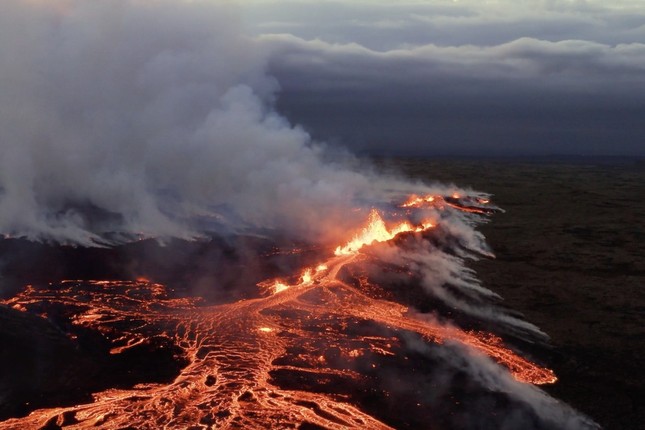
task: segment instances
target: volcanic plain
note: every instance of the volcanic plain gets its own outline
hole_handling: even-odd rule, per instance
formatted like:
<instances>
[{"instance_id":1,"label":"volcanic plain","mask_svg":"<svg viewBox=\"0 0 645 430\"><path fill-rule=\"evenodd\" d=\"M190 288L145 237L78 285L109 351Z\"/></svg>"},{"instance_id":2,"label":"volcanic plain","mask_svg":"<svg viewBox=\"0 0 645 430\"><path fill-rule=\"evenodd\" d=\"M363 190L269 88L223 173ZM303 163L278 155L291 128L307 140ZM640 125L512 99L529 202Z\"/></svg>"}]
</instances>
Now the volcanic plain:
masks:
<instances>
[{"instance_id":1,"label":"volcanic plain","mask_svg":"<svg viewBox=\"0 0 645 430\"><path fill-rule=\"evenodd\" d=\"M544 387L549 393L593 418L606 429L642 429L645 422L645 284L645 163L625 160L538 160L534 161L500 160L440 160L426 161L402 159L384 162L422 180L457 184L492 193L494 202L506 210L481 227L496 255L496 260L482 260L472 263L484 285L504 297L506 306L523 313L526 319L542 328L551 338L553 349L547 361L559 377L557 384Z\"/></svg>"},{"instance_id":2,"label":"volcanic plain","mask_svg":"<svg viewBox=\"0 0 645 430\"><path fill-rule=\"evenodd\" d=\"M506 212L493 214L489 222L480 227L497 257L470 262L485 286L503 296L506 308L519 312L551 337L550 346L538 345L532 352L539 361L555 371L559 381L541 388L599 422L606 429L640 429L645 420L643 358L645 354L643 319L645 308L645 203L642 199L645 169L635 162L478 160L391 160L377 162L384 168L393 168L422 181L449 183L493 193L493 201ZM90 394L111 387L130 387L138 383L169 383L187 363L172 344L154 342L128 349L128 354L113 355L104 339L90 331L76 330L72 340L64 333L68 327L63 308L48 306L43 318L2 305L0 333L0 363L6 371L0 382L0 420L25 415L38 408L79 404L90 400ZM269 266L257 263L257 254L268 255L274 244L256 238L238 238L237 242L179 243L162 248L151 242L134 243L115 249L87 249L36 244L20 240L1 240L2 272L0 295L7 300L30 283L41 289L66 279L123 279L132 274L145 275L172 287L191 284L192 292L212 303L229 303L256 295L256 283L270 273L288 272L307 263L307 251L300 257L273 255ZM358 399L396 428L418 428L413 421L398 422L399 410L388 411L370 396ZM292 374L273 372L274 383L288 388L295 381ZM74 417L63 414L50 425L63 426ZM218 284L217 290L199 286ZM319 391L319 381L308 388ZM290 363L295 359L287 354L283 359ZM332 363L336 356L330 354L325 360ZM298 386L307 386L307 381L298 380ZM250 286L248 291L239 288L240 284ZM410 303L424 302L416 296Z\"/></svg>"}]
</instances>

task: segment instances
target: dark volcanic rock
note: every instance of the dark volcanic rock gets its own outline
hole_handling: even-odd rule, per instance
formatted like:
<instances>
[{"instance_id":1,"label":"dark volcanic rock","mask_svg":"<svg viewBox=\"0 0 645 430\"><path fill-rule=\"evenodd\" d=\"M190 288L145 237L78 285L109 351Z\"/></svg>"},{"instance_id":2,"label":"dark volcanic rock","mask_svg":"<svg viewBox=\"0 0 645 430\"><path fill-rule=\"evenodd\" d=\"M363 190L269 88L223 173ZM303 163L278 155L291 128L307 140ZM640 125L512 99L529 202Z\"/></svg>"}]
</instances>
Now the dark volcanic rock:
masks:
<instances>
[{"instance_id":1,"label":"dark volcanic rock","mask_svg":"<svg viewBox=\"0 0 645 430\"><path fill-rule=\"evenodd\" d=\"M0 380L0 420L13 416L24 415L29 411L39 407L73 403L89 399L88 391L100 370L90 354L80 349L78 345L69 338L46 319L0 305L0 366L2 373Z\"/></svg>"},{"instance_id":2,"label":"dark volcanic rock","mask_svg":"<svg viewBox=\"0 0 645 430\"><path fill-rule=\"evenodd\" d=\"M279 243L255 236L213 237L206 240L193 241L171 240L163 244L151 239L105 248L88 248L33 242L23 239L0 239L0 299L10 298L23 289L26 284L44 285L68 279L77 280L134 280L138 278L145 278L205 299L209 302L224 303L241 299L257 293L256 283L268 277L288 274L303 266L314 254L311 249L302 249L297 255L280 253L282 249L290 250L299 246L291 242Z\"/></svg>"},{"instance_id":3,"label":"dark volcanic rock","mask_svg":"<svg viewBox=\"0 0 645 430\"><path fill-rule=\"evenodd\" d=\"M109 344L99 333L71 325L62 320L55 321L0 305L0 367L3 371L0 380L0 420L22 416L37 408L62 406L91 401L91 393L113 387L126 388L142 382L168 382L176 377L185 363L177 347L160 339L155 339L116 355L109 354ZM66 334L61 327L71 331Z\"/></svg>"}]
</instances>

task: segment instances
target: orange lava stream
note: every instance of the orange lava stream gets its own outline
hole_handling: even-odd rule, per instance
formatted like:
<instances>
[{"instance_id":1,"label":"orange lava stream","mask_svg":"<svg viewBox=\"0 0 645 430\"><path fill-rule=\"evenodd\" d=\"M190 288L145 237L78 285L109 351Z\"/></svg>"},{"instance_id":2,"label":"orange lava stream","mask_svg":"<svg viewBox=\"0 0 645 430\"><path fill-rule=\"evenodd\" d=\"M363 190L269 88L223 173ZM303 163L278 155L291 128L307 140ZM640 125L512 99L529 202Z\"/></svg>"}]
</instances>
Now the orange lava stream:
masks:
<instances>
[{"instance_id":1,"label":"orange lava stream","mask_svg":"<svg viewBox=\"0 0 645 430\"><path fill-rule=\"evenodd\" d=\"M276 361L290 346L316 339L327 342L342 338L342 334L332 329L311 330L311 325L321 321L337 321L340 325L349 318L377 322L391 331L411 331L431 342L458 342L477 352L488 356L507 368L518 381L538 384L553 383L556 379L553 372L528 361L503 345L501 339L491 334L465 331L416 317L404 306L393 302L371 298L358 289L339 280L338 273L345 265L359 262L361 247L377 241L386 241L403 232L423 231L430 225L415 226L405 223L388 229L377 212L372 211L367 227L345 246L337 248L334 256L313 268L304 270L297 284L292 285L279 281L268 281L259 285L271 294L266 296L218 306L203 306L195 298L170 298L164 286L146 281L66 281L53 291L30 288L4 303L22 310L40 309L43 303L58 303L77 310L73 318L74 324L99 330L113 342L111 353L118 354L155 336L166 336L182 349L189 362L176 379L168 384L140 384L130 389L111 389L94 394L94 402L77 406L36 410L26 417L0 422L0 429L39 428L48 423L57 423L71 429L97 427L109 429L207 428L283 428L306 422L330 429L362 428L383 429L391 428L336 395L281 388L272 383L270 371L296 369L300 372L311 372L321 377L336 375L358 381L362 376L349 369L339 369L328 365L324 353L303 357L308 365L280 364ZM364 336L360 340L362 346L342 350L349 360L359 357L367 350L382 356L392 355L391 340ZM123 329L123 323L132 320L143 321L135 327Z\"/></svg>"},{"instance_id":2,"label":"orange lava stream","mask_svg":"<svg viewBox=\"0 0 645 430\"><path fill-rule=\"evenodd\" d=\"M354 258L355 254L346 260L338 258L329 260L326 264L334 268L333 276L328 275L315 280L316 284L323 287L333 287L344 291L353 300L345 300L336 304L341 314L352 316L357 318L379 322L386 326L415 332L434 342L440 342L453 341L461 343L492 358L499 363L507 367L517 381L538 385L554 383L557 379L552 370L541 367L523 358L504 346L501 338L490 333L471 331L464 331L455 327L444 326L412 317L407 307L390 301L372 299L354 288L336 279L337 271ZM293 287L298 290L298 294L302 294L302 286L313 285L311 280L308 284L301 283Z\"/></svg>"},{"instance_id":3,"label":"orange lava stream","mask_svg":"<svg viewBox=\"0 0 645 430\"><path fill-rule=\"evenodd\" d=\"M421 196L413 195L405 202L399 206L407 209L414 208L433 207L441 209L446 206L456 209L460 211L478 214L485 214L489 211L483 207L489 203L489 199L479 198L474 199L477 204L482 206L464 205L459 203L459 199L464 197L457 193L453 193L450 197L452 201L448 201L443 196L431 195Z\"/></svg>"},{"instance_id":4,"label":"orange lava stream","mask_svg":"<svg viewBox=\"0 0 645 430\"><path fill-rule=\"evenodd\" d=\"M402 208L414 208L421 207L427 204L432 204L436 199L441 197L430 195L426 196L422 196L412 195L406 202L401 205Z\"/></svg>"},{"instance_id":5,"label":"orange lava stream","mask_svg":"<svg viewBox=\"0 0 645 430\"><path fill-rule=\"evenodd\" d=\"M134 292L161 290L161 285L142 282L70 281L54 292L31 289L5 303L11 306L27 308L46 302L55 302L86 309L76 316L73 323L97 329L109 334L113 325L133 319L145 322L116 341L136 342L145 341L154 333L156 327L173 327L164 336L171 336L184 351L190 363L171 384L140 384L129 390L110 389L96 394L93 403L71 407L36 410L24 418L8 420L0 424L0 429L39 428L50 422L65 423L65 428L78 429L97 427L110 429L125 428L149 429L166 428L281 428L287 423L309 422L332 429L355 428L385 429L389 427L352 406L321 394L278 389L269 382L269 371L275 368L272 362L282 354L287 344L284 333L303 334L297 327L284 327L275 319L262 315L262 311L296 298L307 289L303 286L268 297L220 306L198 307L193 299L170 299L153 293L141 300L132 298ZM80 283L97 288L91 296L76 291ZM115 346L114 353L122 352Z\"/></svg>"}]
</instances>

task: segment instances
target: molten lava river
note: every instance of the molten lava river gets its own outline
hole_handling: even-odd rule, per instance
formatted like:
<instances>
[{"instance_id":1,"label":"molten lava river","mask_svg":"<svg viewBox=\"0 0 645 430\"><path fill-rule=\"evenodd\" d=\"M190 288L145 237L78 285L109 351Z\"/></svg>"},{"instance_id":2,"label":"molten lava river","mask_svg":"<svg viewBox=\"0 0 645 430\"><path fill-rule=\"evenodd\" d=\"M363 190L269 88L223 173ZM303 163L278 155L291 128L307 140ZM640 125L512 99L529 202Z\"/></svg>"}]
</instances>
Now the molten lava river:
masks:
<instances>
[{"instance_id":1,"label":"molten lava river","mask_svg":"<svg viewBox=\"0 0 645 430\"><path fill-rule=\"evenodd\" d=\"M542 418L525 397L514 398L514 386L543 393L533 386L557 381L552 371L533 362L503 340L505 335L484 330L480 320L494 320L485 299L495 295L478 284L464 267L460 276L453 267L471 254L481 257L487 252L470 249L467 239L456 237L454 219L463 225L479 222L495 210L484 197L438 196L414 196L388 211L372 209L362 230L348 234L348 241L319 254L319 261L289 276L260 282L255 296L232 303L212 305L197 297L175 294L169 287L149 281L69 280L38 288L29 286L3 303L19 310L45 315L50 307L58 307L72 325L99 332L111 345L111 354L118 355L138 345L161 339L177 346L187 364L170 383L140 383L127 389L110 389L95 393L90 403L66 407L35 410L25 417L0 422L0 429L61 428L155 429L160 428L301 428L305 429L386 428L470 428L464 420L473 419L463 409L472 408L489 423L508 410L521 410L538 429ZM435 264L452 263L445 286L435 286L434 293L440 312L414 310L414 291L424 291L425 273L411 255L441 255ZM509 315L496 323L508 321L523 330ZM488 384L487 378L498 378L504 382ZM466 303L460 311L458 303Z\"/></svg>"}]
</instances>

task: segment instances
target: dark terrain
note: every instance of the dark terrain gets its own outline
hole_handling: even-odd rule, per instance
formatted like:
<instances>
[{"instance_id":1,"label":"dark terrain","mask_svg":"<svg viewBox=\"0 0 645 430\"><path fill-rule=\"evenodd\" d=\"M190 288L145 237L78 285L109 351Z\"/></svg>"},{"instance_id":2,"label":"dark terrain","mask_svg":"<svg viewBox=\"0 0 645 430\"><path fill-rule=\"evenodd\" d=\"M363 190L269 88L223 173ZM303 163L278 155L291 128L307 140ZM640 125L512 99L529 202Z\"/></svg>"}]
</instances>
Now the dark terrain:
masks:
<instances>
[{"instance_id":1,"label":"dark terrain","mask_svg":"<svg viewBox=\"0 0 645 430\"><path fill-rule=\"evenodd\" d=\"M597 164L494 161L399 160L384 162L423 180L457 184L493 193L495 203L506 210L481 227L498 258L471 262L485 286L501 294L509 308L519 311L552 337L553 349L536 348L543 363L556 371L560 381L543 389L588 415L607 429L641 429L645 419L643 358L645 354L643 319L645 312L645 202L641 200L645 183L645 167L631 163ZM175 288L191 284L190 294L202 295L211 303L232 302L256 292L255 283L268 274L290 272L307 262L273 253L273 245L258 238L240 237L234 241L215 239L207 243L177 243L162 248L151 242L134 243L113 249L85 249L38 244L17 240L0 241L1 271L0 298L10 298L27 283L42 286L65 279L124 279L145 276ZM36 408L89 401L89 393L111 387L128 387L140 382L173 380L183 364L170 345L154 344L132 349L131 354L116 359L108 353L109 346L92 332L77 332L74 343L65 333L65 319L49 308L46 319L0 305L0 366L11 370L0 379L0 419L24 415ZM366 387L364 400L387 415L398 416L398 410L387 412ZM287 385L293 381L281 374L274 374L275 383ZM398 297L405 302L423 305L423 299ZM239 285L249 285L249 291L239 290ZM151 362L158 363L153 370L145 364ZM258 254L271 257L257 260Z\"/></svg>"},{"instance_id":2,"label":"dark terrain","mask_svg":"<svg viewBox=\"0 0 645 430\"><path fill-rule=\"evenodd\" d=\"M481 260L473 264L485 286L499 293L509 307L523 313L528 321L533 322L551 336L554 350L549 364L560 378L556 385L544 387L548 392L590 416L607 429L642 429L645 424L645 280L645 166L642 162L593 163L589 162L445 161L398 160L391 163L411 176L430 181L450 182L495 194L492 200L506 210L481 228L497 256L497 260Z\"/></svg>"}]
</instances>

